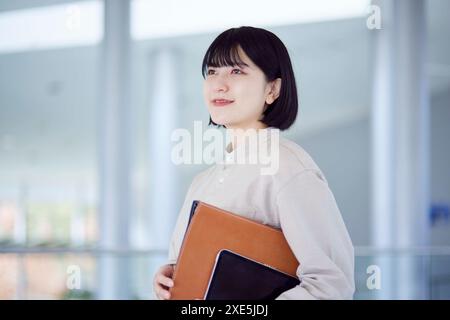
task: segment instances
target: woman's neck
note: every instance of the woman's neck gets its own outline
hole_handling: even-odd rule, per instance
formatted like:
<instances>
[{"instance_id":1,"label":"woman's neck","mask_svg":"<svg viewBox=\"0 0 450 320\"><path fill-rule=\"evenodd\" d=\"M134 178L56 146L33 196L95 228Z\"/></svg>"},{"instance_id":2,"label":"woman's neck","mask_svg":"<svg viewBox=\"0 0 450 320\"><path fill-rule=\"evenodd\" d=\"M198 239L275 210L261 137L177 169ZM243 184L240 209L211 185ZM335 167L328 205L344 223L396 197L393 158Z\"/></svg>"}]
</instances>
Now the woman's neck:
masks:
<instances>
[{"instance_id":1,"label":"woman's neck","mask_svg":"<svg viewBox=\"0 0 450 320\"><path fill-rule=\"evenodd\" d=\"M248 135L249 131L248 130L257 132L258 133L259 130L263 130L268 128L268 126L261 122L256 123L258 124L254 124L250 126L235 126L231 127L227 126L227 129L230 135L230 142L227 146L227 152L231 152L237 148L242 141L245 141L245 136Z\"/></svg>"}]
</instances>

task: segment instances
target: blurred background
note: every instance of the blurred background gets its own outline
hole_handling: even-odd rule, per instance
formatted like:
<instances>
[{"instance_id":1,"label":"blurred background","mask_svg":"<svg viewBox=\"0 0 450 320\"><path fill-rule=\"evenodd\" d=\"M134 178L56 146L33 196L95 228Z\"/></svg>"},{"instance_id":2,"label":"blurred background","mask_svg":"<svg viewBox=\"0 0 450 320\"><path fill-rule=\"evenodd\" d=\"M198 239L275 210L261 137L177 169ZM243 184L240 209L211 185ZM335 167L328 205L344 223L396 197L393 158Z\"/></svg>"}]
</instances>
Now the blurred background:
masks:
<instances>
[{"instance_id":1,"label":"blurred background","mask_svg":"<svg viewBox=\"0 0 450 320\"><path fill-rule=\"evenodd\" d=\"M175 128L186 128L193 133L194 121L203 121L205 129L209 118L202 96L201 62L207 47L219 33L230 27L249 25L267 28L278 35L288 48L296 73L300 104L299 116L293 127L282 134L298 143L310 153L324 172L337 201L355 247L355 299L450 299L450 41L450 2L446 0L341 0L216 1L90 0L11 0L0 2L0 299L153 299L152 278L157 268L166 261L170 235L192 178L208 165L174 165L169 158L173 146L170 135Z\"/></svg>"}]
</instances>

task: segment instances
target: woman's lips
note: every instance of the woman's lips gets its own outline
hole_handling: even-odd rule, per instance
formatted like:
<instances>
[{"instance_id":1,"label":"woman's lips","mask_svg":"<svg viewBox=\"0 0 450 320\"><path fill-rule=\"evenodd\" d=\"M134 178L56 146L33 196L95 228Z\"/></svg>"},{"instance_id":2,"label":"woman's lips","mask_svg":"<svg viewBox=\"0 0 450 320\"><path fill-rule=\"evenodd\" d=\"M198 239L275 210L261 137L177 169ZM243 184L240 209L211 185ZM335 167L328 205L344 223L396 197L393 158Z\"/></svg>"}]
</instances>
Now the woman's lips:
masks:
<instances>
[{"instance_id":1,"label":"woman's lips","mask_svg":"<svg viewBox=\"0 0 450 320\"><path fill-rule=\"evenodd\" d=\"M213 105L217 107L223 107L228 105L234 102L234 100L220 99L215 99L213 100L212 101Z\"/></svg>"}]
</instances>

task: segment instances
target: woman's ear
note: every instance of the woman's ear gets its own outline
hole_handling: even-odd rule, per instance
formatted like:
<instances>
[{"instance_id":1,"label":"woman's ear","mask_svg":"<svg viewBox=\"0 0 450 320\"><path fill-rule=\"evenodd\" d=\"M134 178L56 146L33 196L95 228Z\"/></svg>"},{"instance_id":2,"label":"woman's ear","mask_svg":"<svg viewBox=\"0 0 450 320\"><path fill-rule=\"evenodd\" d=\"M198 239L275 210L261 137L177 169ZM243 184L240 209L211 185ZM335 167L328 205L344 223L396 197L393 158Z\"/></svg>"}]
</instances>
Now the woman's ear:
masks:
<instances>
[{"instance_id":1,"label":"woman's ear","mask_svg":"<svg viewBox=\"0 0 450 320\"><path fill-rule=\"evenodd\" d=\"M270 105L271 104L277 99L280 93L281 85L281 78L278 78L268 83L269 89L269 91L266 97L266 104Z\"/></svg>"}]
</instances>

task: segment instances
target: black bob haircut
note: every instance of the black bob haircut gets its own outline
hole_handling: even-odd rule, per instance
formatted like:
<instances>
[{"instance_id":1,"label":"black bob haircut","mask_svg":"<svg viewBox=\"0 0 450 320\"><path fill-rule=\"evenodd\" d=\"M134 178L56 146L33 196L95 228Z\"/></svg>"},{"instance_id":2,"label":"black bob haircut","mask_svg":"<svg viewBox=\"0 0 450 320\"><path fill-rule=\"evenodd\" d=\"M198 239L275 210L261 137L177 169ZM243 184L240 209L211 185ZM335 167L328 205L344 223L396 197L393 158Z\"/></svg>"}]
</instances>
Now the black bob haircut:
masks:
<instances>
[{"instance_id":1,"label":"black bob haircut","mask_svg":"<svg viewBox=\"0 0 450 320\"><path fill-rule=\"evenodd\" d=\"M271 104L267 106L263 114L262 122L268 126L284 130L288 129L295 121L298 110L298 99L295 78L290 58L287 49L281 40L273 33L264 29L246 26L229 29L220 34L211 44L205 54L202 64L202 74L205 79L208 67L240 66L244 64L238 53L239 45L246 54L264 73L268 82L281 78L281 85L279 97ZM209 123L217 126L210 117Z\"/></svg>"}]
</instances>

